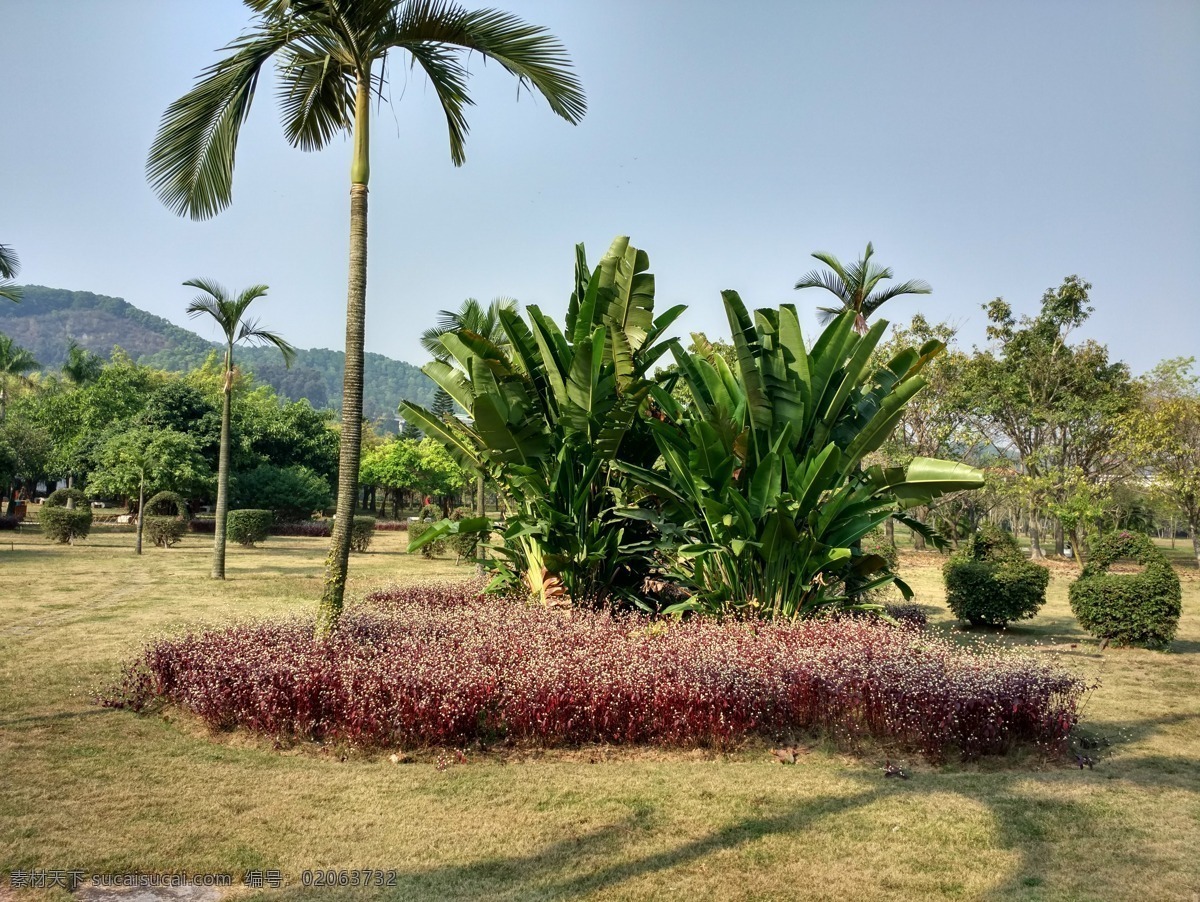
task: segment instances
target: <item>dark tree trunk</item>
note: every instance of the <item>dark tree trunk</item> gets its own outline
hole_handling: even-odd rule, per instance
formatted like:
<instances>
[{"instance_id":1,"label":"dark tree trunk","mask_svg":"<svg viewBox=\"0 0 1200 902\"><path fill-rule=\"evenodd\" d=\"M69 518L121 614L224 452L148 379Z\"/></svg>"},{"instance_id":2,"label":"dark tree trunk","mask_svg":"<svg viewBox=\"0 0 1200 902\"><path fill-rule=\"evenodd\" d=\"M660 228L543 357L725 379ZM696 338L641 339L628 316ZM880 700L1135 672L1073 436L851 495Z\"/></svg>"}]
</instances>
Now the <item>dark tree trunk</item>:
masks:
<instances>
[{"instance_id":1,"label":"dark tree trunk","mask_svg":"<svg viewBox=\"0 0 1200 902\"><path fill-rule=\"evenodd\" d=\"M140 556L143 552L144 508L144 476L139 485L136 543L136 554Z\"/></svg>"},{"instance_id":2,"label":"dark tree trunk","mask_svg":"<svg viewBox=\"0 0 1200 902\"><path fill-rule=\"evenodd\" d=\"M1041 560L1045 558L1041 545L1040 526L1038 520L1038 516L1036 512L1031 512L1029 520L1029 534L1031 549L1031 558L1037 560Z\"/></svg>"}]
</instances>

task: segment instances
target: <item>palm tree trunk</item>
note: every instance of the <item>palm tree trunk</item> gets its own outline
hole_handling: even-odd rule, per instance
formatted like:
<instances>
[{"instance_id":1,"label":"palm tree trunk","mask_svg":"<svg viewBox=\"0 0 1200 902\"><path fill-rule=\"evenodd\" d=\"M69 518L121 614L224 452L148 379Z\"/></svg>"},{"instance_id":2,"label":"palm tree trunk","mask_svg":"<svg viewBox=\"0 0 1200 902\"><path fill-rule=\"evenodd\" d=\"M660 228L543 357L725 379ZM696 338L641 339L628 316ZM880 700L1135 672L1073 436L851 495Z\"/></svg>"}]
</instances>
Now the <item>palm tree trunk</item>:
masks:
<instances>
[{"instance_id":1,"label":"palm tree trunk","mask_svg":"<svg viewBox=\"0 0 1200 902\"><path fill-rule=\"evenodd\" d=\"M351 171L350 210L350 240L345 359L336 517L326 566L324 591L320 602L315 630L316 639L325 638L335 629L343 606L360 463L362 420L363 370L367 268L367 233L369 165L369 111L370 87L368 74L360 74L357 86L353 160Z\"/></svg>"},{"instance_id":2,"label":"palm tree trunk","mask_svg":"<svg viewBox=\"0 0 1200 902\"><path fill-rule=\"evenodd\" d=\"M228 504L228 493L231 447L231 404L232 382L232 354L228 351L223 400L219 456L217 494L215 516L214 543L211 570L211 579L225 579L225 562Z\"/></svg>"},{"instance_id":3,"label":"palm tree trunk","mask_svg":"<svg viewBox=\"0 0 1200 902\"><path fill-rule=\"evenodd\" d=\"M136 554L140 556L143 552L144 507L144 492L145 484L143 471L141 479L139 483L138 514L136 540Z\"/></svg>"},{"instance_id":4,"label":"palm tree trunk","mask_svg":"<svg viewBox=\"0 0 1200 902\"><path fill-rule=\"evenodd\" d=\"M485 491L485 477L482 471L477 474L476 493L476 514L480 517L486 516ZM487 555L487 545L490 540L490 532L484 532L476 548L476 555L479 560L476 567L477 577L483 578L485 570L483 562Z\"/></svg>"}]
</instances>

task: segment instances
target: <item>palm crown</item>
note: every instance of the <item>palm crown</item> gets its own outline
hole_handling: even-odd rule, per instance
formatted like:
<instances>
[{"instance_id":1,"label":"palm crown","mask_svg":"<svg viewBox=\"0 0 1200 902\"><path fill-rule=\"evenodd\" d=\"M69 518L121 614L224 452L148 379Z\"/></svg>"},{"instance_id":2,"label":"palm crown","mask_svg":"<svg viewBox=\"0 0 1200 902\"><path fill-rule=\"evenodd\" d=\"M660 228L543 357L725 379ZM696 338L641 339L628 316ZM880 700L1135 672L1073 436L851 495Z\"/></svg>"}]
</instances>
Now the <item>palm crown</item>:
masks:
<instances>
[{"instance_id":1,"label":"palm crown","mask_svg":"<svg viewBox=\"0 0 1200 902\"><path fill-rule=\"evenodd\" d=\"M266 295L269 286L256 285L244 290L235 297L231 296L222 285L210 280L200 278L183 282L185 286L197 288L205 293L196 297L187 308L188 315L193 318L205 315L211 316L223 333L226 344L226 370L232 367L232 349L235 344L274 345L283 355L286 365L290 366L296 355L295 348L276 333L260 328L257 320L245 318L246 311L254 300Z\"/></svg>"},{"instance_id":2,"label":"palm crown","mask_svg":"<svg viewBox=\"0 0 1200 902\"><path fill-rule=\"evenodd\" d=\"M365 107L372 91L381 99L390 53L401 50L427 74L445 114L453 163L465 162L466 108L471 105L464 54L476 51L543 95L555 113L575 123L587 110L583 90L571 71L565 48L546 31L507 13L489 9L473 11L439 0L243 0L258 15L254 27L224 48L233 52L204 70L193 90L168 107L148 158L147 175L163 202L175 212L197 219L209 218L229 205L236 146L241 126L247 118L264 64L276 56L279 84L278 97L287 141L304 150L321 149L338 133L349 133L366 147ZM359 166L352 180L366 185L368 173L365 157Z\"/></svg>"},{"instance_id":3,"label":"palm crown","mask_svg":"<svg viewBox=\"0 0 1200 902\"><path fill-rule=\"evenodd\" d=\"M831 253L817 252L811 256L828 266L827 270L812 270L795 284L795 289L822 288L838 297L842 303L838 307L818 307L818 320L823 326L845 310L854 310L857 314L855 328L861 335L866 333L866 320L886 302L898 296L914 294L930 294L932 290L929 284L922 280L912 280L877 290L880 282L894 278L892 268L880 266L871 259L874 253L873 245L869 242L861 259L847 266Z\"/></svg>"},{"instance_id":4,"label":"palm crown","mask_svg":"<svg viewBox=\"0 0 1200 902\"><path fill-rule=\"evenodd\" d=\"M467 298L457 311L439 310L437 325L422 333L421 342L424 349L436 359L447 360L451 357L441 341L443 335L464 331L472 333L499 347L505 346L508 341L501 324L500 315L501 310L516 312L518 303L512 298L499 297L493 300L485 307L476 298Z\"/></svg>"}]
</instances>

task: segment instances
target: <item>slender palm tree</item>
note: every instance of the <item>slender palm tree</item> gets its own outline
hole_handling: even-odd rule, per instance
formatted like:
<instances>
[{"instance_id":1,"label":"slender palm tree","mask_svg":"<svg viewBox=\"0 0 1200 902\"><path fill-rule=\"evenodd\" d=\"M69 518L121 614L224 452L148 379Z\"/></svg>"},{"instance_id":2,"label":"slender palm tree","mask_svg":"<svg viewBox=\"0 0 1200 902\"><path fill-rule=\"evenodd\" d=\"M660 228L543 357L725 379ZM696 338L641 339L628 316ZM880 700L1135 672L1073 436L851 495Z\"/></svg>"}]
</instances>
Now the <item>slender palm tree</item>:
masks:
<instances>
[{"instance_id":1,"label":"slender palm tree","mask_svg":"<svg viewBox=\"0 0 1200 902\"><path fill-rule=\"evenodd\" d=\"M234 375L233 351L236 344L274 345L281 353L287 367L295 357L295 349L277 334L260 328L257 320L244 318L252 302L266 294L268 286L256 284L233 297L219 284L211 280L193 279L182 284L203 291L187 307L189 317L210 316L222 331L225 341L223 398L218 473L215 532L211 574L214 579L225 579L225 556L231 440L231 403Z\"/></svg>"},{"instance_id":2,"label":"slender palm tree","mask_svg":"<svg viewBox=\"0 0 1200 902\"><path fill-rule=\"evenodd\" d=\"M68 381L77 386L87 385L97 380L102 372L105 360L100 356L80 346L75 339L70 339L67 349L67 357L61 367L62 374Z\"/></svg>"},{"instance_id":3,"label":"slender palm tree","mask_svg":"<svg viewBox=\"0 0 1200 902\"><path fill-rule=\"evenodd\" d=\"M467 57L474 52L497 63L523 86L541 93L555 113L574 124L586 113L585 97L563 46L552 35L509 14L489 9L470 11L448 0L243 0L256 14L252 28L226 47L232 53L205 70L194 88L167 109L148 158L147 176L167 207L196 219L209 218L229 205L237 137L248 114L263 66L273 57L278 57L279 97L287 140L304 150L321 149L340 133L351 136L350 201L350 239L345 362L337 514L316 630L319 638L335 628L342 607L360 460L364 325L366 306L367 214L371 98L383 100L389 61L399 55L426 73L445 113L452 161L461 166L468 127L465 112L469 105Z\"/></svg>"},{"instance_id":4,"label":"slender palm tree","mask_svg":"<svg viewBox=\"0 0 1200 902\"><path fill-rule=\"evenodd\" d=\"M0 422L4 421L10 384L19 384L32 385L33 381L26 375L39 369L40 365L29 351L17 345L11 337L0 334Z\"/></svg>"},{"instance_id":5,"label":"slender palm tree","mask_svg":"<svg viewBox=\"0 0 1200 902\"><path fill-rule=\"evenodd\" d=\"M823 325L844 311L852 309L857 313L855 328L862 335L867 331L866 320L886 302L898 296L931 293L931 286L922 280L910 280L898 285L877 289L880 282L894 278L892 270L872 262L873 245L869 242L861 259L847 266L842 264L835 255L825 252L817 252L810 255L827 266L828 270L812 270L796 283L795 289L821 288L835 295L842 302L837 307L818 307L818 321Z\"/></svg>"},{"instance_id":6,"label":"slender palm tree","mask_svg":"<svg viewBox=\"0 0 1200 902\"><path fill-rule=\"evenodd\" d=\"M19 259L15 251L9 246L0 244L0 298L5 298L15 302L19 302L22 294L20 287L12 283L20 269Z\"/></svg>"}]
</instances>

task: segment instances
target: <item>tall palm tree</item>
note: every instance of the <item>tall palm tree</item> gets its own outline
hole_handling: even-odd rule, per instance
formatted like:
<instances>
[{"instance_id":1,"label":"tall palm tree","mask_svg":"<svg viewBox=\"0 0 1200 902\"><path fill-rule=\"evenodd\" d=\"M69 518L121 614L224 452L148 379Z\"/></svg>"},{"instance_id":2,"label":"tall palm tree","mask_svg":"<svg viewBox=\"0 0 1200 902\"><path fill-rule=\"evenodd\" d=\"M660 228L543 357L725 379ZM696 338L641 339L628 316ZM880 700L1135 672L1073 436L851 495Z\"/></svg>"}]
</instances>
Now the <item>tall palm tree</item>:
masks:
<instances>
[{"instance_id":1,"label":"tall palm tree","mask_svg":"<svg viewBox=\"0 0 1200 902\"><path fill-rule=\"evenodd\" d=\"M812 270L796 283L795 289L821 288L835 295L842 302L837 307L818 307L818 320L823 326L845 310L854 309L857 313L855 328L861 335L867 332L866 320L886 302L898 296L931 293L931 286L922 280L912 280L896 285L876 290L880 282L894 278L892 270L872 262L873 245L869 242L861 259L847 266L841 263L835 255L825 252L817 252L810 255L827 266L829 270Z\"/></svg>"},{"instance_id":2,"label":"tall palm tree","mask_svg":"<svg viewBox=\"0 0 1200 902\"><path fill-rule=\"evenodd\" d=\"M19 259L15 251L9 246L0 244L0 298L5 298L15 302L19 302L22 294L20 287L12 283L20 269Z\"/></svg>"},{"instance_id":3,"label":"tall palm tree","mask_svg":"<svg viewBox=\"0 0 1200 902\"><path fill-rule=\"evenodd\" d=\"M287 367L295 357L295 349L277 334L260 328L257 320L244 318L252 302L266 294L268 286L254 285L233 298L222 286L211 280L193 279L182 284L203 291L187 307L189 317L210 316L222 331L225 339L223 398L218 473L215 532L211 574L214 579L225 579L225 556L231 440L231 402L234 377L233 349L236 344L274 345L281 353Z\"/></svg>"},{"instance_id":4,"label":"tall palm tree","mask_svg":"<svg viewBox=\"0 0 1200 902\"><path fill-rule=\"evenodd\" d=\"M272 57L278 57L279 97L287 140L305 151L322 148L340 133L352 138L350 178L350 238L345 367L337 511L316 632L323 637L334 628L342 608L360 460L364 325L365 321L370 118L372 94L382 102L389 58L395 52L426 73L445 113L452 161L461 166L468 127L464 111L469 106L467 56L475 51L517 78L519 86L538 90L555 113L572 123L580 120L586 111L585 97L563 46L545 30L493 9L470 11L448 0L243 0L256 14L253 27L225 48L233 52L204 71L194 89L168 107L149 155L146 174L167 207L200 220L214 215L229 205L237 137L251 106L261 69Z\"/></svg>"},{"instance_id":5,"label":"tall palm tree","mask_svg":"<svg viewBox=\"0 0 1200 902\"><path fill-rule=\"evenodd\" d=\"M29 351L17 345L11 337L0 334L0 422L4 421L10 384L33 384L27 374L37 370L41 366Z\"/></svg>"},{"instance_id":6,"label":"tall palm tree","mask_svg":"<svg viewBox=\"0 0 1200 902\"><path fill-rule=\"evenodd\" d=\"M95 381L99 378L104 366L104 358L78 345L75 339L70 339L67 349L67 357L61 367L61 372L66 379L76 386L82 386Z\"/></svg>"}]
</instances>

